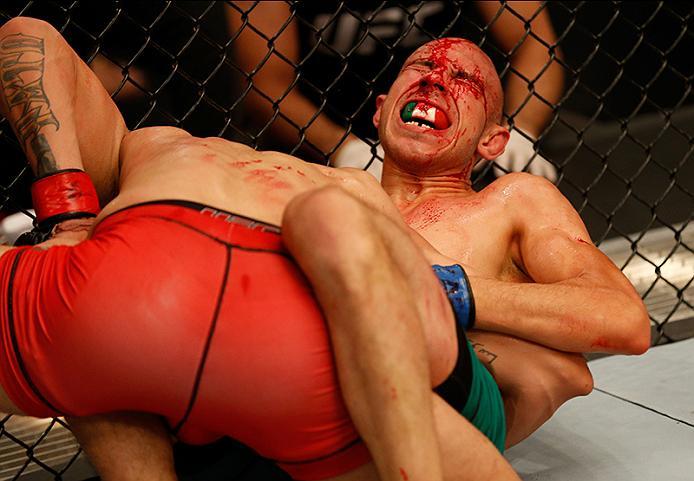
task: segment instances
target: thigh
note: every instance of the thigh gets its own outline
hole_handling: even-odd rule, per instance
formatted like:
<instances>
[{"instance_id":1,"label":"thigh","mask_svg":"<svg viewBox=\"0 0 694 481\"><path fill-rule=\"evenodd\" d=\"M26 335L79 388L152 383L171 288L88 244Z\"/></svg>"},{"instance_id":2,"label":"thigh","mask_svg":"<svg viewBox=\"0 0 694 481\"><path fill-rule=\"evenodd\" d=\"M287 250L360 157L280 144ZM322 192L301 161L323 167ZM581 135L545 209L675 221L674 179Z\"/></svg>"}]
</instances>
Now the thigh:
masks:
<instances>
[{"instance_id":1,"label":"thigh","mask_svg":"<svg viewBox=\"0 0 694 481\"><path fill-rule=\"evenodd\" d=\"M535 384L548 382L558 377L565 377L567 371L581 372L587 369L586 361L581 354L558 351L538 344L511 336L487 331L471 330L467 335L478 357L493 375L503 393L517 386L531 386Z\"/></svg>"},{"instance_id":2,"label":"thigh","mask_svg":"<svg viewBox=\"0 0 694 481\"><path fill-rule=\"evenodd\" d=\"M474 331L467 334L478 357L485 365L495 378L503 397L507 426L506 446L511 446L524 439L546 422L563 403L574 397L588 394L592 389L592 377L582 354L562 352L510 336L484 331Z\"/></svg>"}]
</instances>

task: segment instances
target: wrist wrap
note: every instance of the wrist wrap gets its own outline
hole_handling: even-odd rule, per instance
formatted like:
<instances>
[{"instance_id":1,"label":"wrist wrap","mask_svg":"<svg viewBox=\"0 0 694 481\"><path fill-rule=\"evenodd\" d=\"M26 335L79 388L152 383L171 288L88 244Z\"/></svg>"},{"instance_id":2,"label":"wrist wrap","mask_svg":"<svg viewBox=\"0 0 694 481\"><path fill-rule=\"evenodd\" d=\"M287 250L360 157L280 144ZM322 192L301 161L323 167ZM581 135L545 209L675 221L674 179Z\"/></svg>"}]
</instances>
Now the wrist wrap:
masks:
<instances>
[{"instance_id":1,"label":"wrist wrap","mask_svg":"<svg viewBox=\"0 0 694 481\"><path fill-rule=\"evenodd\" d=\"M89 176L83 171L76 169L66 169L49 174L38 179L33 183L31 189L33 205L36 212L36 225L48 230L62 221L71 219L96 216L100 210L99 203L95 188Z\"/></svg>"},{"instance_id":2,"label":"wrist wrap","mask_svg":"<svg viewBox=\"0 0 694 481\"><path fill-rule=\"evenodd\" d=\"M433 265L432 268L439 279L447 295L455 316L457 324L464 330L468 330L474 327L475 319L475 306L474 299L468 278L463 268L458 264L447 266Z\"/></svg>"}]
</instances>

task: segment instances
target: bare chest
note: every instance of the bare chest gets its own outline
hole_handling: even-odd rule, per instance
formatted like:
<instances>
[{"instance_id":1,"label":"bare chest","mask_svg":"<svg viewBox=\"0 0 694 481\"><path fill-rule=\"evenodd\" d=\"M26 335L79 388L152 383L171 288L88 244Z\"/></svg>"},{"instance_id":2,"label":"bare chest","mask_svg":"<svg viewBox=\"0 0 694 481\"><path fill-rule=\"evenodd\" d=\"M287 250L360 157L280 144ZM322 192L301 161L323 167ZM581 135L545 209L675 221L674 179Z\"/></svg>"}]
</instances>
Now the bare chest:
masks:
<instances>
[{"instance_id":1,"label":"bare chest","mask_svg":"<svg viewBox=\"0 0 694 481\"><path fill-rule=\"evenodd\" d=\"M501 280L517 282L526 282L530 279L523 271L519 256L517 241L513 231L513 223L503 206L481 200L454 203L433 200L423 202L417 208L405 213L405 221L438 250L443 254L456 260L471 268L474 274L488 276Z\"/></svg>"}]
</instances>

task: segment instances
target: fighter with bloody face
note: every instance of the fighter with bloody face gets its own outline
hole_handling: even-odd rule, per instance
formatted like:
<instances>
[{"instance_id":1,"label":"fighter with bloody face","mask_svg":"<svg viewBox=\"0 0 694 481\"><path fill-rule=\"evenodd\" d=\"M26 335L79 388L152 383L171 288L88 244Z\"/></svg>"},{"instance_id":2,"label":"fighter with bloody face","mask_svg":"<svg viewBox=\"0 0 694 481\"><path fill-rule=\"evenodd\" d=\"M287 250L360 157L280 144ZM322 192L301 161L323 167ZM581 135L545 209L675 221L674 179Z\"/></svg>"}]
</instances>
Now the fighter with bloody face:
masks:
<instances>
[{"instance_id":1,"label":"fighter with bloody face","mask_svg":"<svg viewBox=\"0 0 694 481\"><path fill-rule=\"evenodd\" d=\"M421 172L428 174L451 175L458 179L469 179L470 170L479 158L492 159L502 151L509 135L507 130L499 125L503 96L500 81L489 58L474 44L464 39L445 38L427 44L415 51L407 60L387 96L379 95L374 121L388 157L398 161L389 165L406 173Z\"/></svg>"}]
</instances>

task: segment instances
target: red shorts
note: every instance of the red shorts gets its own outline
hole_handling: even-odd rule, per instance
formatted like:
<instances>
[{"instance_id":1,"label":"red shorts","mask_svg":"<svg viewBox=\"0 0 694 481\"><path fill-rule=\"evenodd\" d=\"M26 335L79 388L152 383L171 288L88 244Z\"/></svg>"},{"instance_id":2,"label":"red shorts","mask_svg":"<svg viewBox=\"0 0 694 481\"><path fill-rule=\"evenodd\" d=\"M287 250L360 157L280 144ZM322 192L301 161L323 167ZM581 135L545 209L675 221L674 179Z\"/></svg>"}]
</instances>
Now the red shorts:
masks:
<instances>
[{"instance_id":1,"label":"red shorts","mask_svg":"<svg viewBox=\"0 0 694 481\"><path fill-rule=\"evenodd\" d=\"M101 221L90 239L74 247L18 248L0 256L0 293L6 300L1 316L0 382L13 402L27 414L40 417L63 415L81 416L114 411L141 411L163 415L185 442L208 442L225 435L238 439L266 457L275 460L296 479L320 479L348 472L371 459L350 420L340 395L326 326L309 285L283 247L277 228L197 204L168 201L138 205L118 212Z\"/></svg>"}]
</instances>

